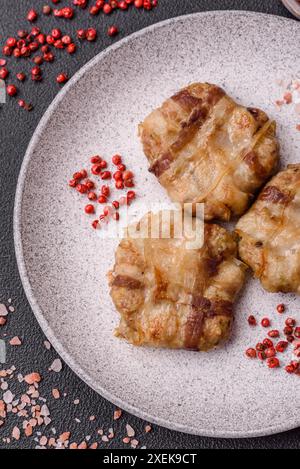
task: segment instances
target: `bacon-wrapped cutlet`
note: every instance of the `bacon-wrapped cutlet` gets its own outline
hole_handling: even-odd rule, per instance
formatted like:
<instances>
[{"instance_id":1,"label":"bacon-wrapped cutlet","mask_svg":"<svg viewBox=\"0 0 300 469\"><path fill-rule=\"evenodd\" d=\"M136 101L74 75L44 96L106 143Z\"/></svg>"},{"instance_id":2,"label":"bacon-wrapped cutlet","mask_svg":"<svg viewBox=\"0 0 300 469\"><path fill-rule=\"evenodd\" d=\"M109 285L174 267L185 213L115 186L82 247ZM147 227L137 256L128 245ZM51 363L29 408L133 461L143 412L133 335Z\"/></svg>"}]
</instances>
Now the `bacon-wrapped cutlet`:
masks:
<instances>
[{"instance_id":1,"label":"bacon-wrapped cutlet","mask_svg":"<svg viewBox=\"0 0 300 469\"><path fill-rule=\"evenodd\" d=\"M239 247L240 258L251 267L255 275L259 279L266 290L273 292L291 292L300 293L300 175L300 164L291 164L284 170L280 172L264 187L257 200L250 209L238 222L236 231L240 238Z\"/></svg>"},{"instance_id":2,"label":"bacon-wrapped cutlet","mask_svg":"<svg viewBox=\"0 0 300 469\"><path fill-rule=\"evenodd\" d=\"M117 330L117 335L135 345L194 350L209 350L225 340L229 337L233 318L234 301L244 282L246 266L237 259L237 244L234 236L223 228L213 224L204 224L204 244L194 249L187 248L188 238L184 235L180 238L173 236L168 238L161 235L157 238L145 237L128 237L122 240L117 248L114 269L108 274L111 288L111 296L116 307L121 316L120 324ZM147 215L139 222L139 230L143 230ZM172 227L171 233L175 233Z\"/></svg>"},{"instance_id":3,"label":"bacon-wrapped cutlet","mask_svg":"<svg viewBox=\"0 0 300 469\"><path fill-rule=\"evenodd\" d=\"M276 124L260 109L243 107L227 96L223 90L216 85L196 83L183 89L164 102L161 107L152 112L139 127L139 133L145 154L150 164L150 170L158 179L173 201L182 203L205 203L205 220L219 219L227 222L234 216L240 216L246 211L255 194L274 172L278 161L278 143L276 137Z\"/></svg>"}]
</instances>

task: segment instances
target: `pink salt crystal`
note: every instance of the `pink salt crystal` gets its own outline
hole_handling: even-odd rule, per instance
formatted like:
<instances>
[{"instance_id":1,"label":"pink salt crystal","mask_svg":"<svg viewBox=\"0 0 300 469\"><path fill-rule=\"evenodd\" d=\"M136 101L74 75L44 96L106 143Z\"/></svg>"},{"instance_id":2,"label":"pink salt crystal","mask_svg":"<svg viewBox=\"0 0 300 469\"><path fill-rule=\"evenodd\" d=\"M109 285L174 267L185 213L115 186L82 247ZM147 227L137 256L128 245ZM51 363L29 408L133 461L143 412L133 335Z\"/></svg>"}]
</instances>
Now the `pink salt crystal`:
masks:
<instances>
[{"instance_id":1,"label":"pink salt crystal","mask_svg":"<svg viewBox=\"0 0 300 469\"><path fill-rule=\"evenodd\" d=\"M19 337L16 336L12 338L9 342L10 345L14 346L18 346L22 344L22 343Z\"/></svg>"},{"instance_id":2,"label":"pink salt crystal","mask_svg":"<svg viewBox=\"0 0 300 469\"><path fill-rule=\"evenodd\" d=\"M55 399L59 399L60 397L60 393L58 389L54 388L53 390L52 388L52 394Z\"/></svg>"},{"instance_id":3,"label":"pink salt crystal","mask_svg":"<svg viewBox=\"0 0 300 469\"><path fill-rule=\"evenodd\" d=\"M0 304L0 316L6 316L8 315L8 311L5 305L4 304Z\"/></svg>"},{"instance_id":4,"label":"pink salt crystal","mask_svg":"<svg viewBox=\"0 0 300 469\"><path fill-rule=\"evenodd\" d=\"M69 440L71 434L69 433L71 432L66 432L62 433L59 437L59 440L63 442L67 441L68 440Z\"/></svg>"},{"instance_id":5,"label":"pink salt crystal","mask_svg":"<svg viewBox=\"0 0 300 469\"><path fill-rule=\"evenodd\" d=\"M21 398L21 402L25 402L26 404L30 404L30 397L26 394L22 394Z\"/></svg>"},{"instance_id":6,"label":"pink salt crystal","mask_svg":"<svg viewBox=\"0 0 300 469\"><path fill-rule=\"evenodd\" d=\"M0 317L0 326L4 326L6 324L7 320L5 317Z\"/></svg>"},{"instance_id":7,"label":"pink salt crystal","mask_svg":"<svg viewBox=\"0 0 300 469\"><path fill-rule=\"evenodd\" d=\"M139 442L138 440L134 439L132 440L131 441L131 447L134 449L138 446Z\"/></svg>"},{"instance_id":8,"label":"pink salt crystal","mask_svg":"<svg viewBox=\"0 0 300 469\"><path fill-rule=\"evenodd\" d=\"M20 430L16 425L13 429L12 434L12 438L16 439L14 440L19 440L20 438Z\"/></svg>"},{"instance_id":9,"label":"pink salt crystal","mask_svg":"<svg viewBox=\"0 0 300 469\"><path fill-rule=\"evenodd\" d=\"M117 420L121 417L122 413L121 409L118 409L114 411L113 419L116 420Z\"/></svg>"},{"instance_id":10,"label":"pink salt crystal","mask_svg":"<svg viewBox=\"0 0 300 469\"><path fill-rule=\"evenodd\" d=\"M40 382L41 381L41 377L39 373L35 372L32 373L27 375L26 374L25 379L24 377L26 383L31 385L36 382Z\"/></svg>"},{"instance_id":11,"label":"pink salt crystal","mask_svg":"<svg viewBox=\"0 0 300 469\"><path fill-rule=\"evenodd\" d=\"M98 444L99 443L95 442L93 443L89 446L89 450L90 449L94 450L98 448Z\"/></svg>"},{"instance_id":12,"label":"pink salt crystal","mask_svg":"<svg viewBox=\"0 0 300 469\"><path fill-rule=\"evenodd\" d=\"M10 404L13 400L14 396L10 390L7 390L3 395L3 399L6 404Z\"/></svg>"},{"instance_id":13,"label":"pink salt crystal","mask_svg":"<svg viewBox=\"0 0 300 469\"><path fill-rule=\"evenodd\" d=\"M48 440L46 436L42 436L39 441L40 445L44 446L47 445Z\"/></svg>"},{"instance_id":14,"label":"pink salt crystal","mask_svg":"<svg viewBox=\"0 0 300 469\"><path fill-rule=\"evenodd\" d=\"M33 430L31 425L27 425L25 429L25 435L28 437L32 435L33 431Z\"/></svg>"},{"instance_id":15,"label":"pink salt crystal","mask_svg":"<svg viewBox=\"0 0 300 469\"><path fill-rule=\"evenodd\" d=\"M60 359L58 358L54 360L49 369L50 371L59 372L62 370L62 363Z\"/></svg>"},{"instance_id":16,"label":"pink salt crystal","mask_svg":"<svg viewBox=\"0 0 300 469\"><path fill-rule=\"evenodd\" d=\"M79 450L83 449L87 449L87 443L85 441L81 442L78 446L78 449L81 449Z\"/></svg>"},{"instance_id":17,"label":"pink salt crystal","mask_svg":"<svg viewBox=\"0 0 300 469\"><path fill-rule=\"evenodd\" d=\"M48 442L48 446L55 446L55 438L51 437L52 438L49 438Z\"/></svg>"},{"instance_id":18,"label":"pink salt crystal","mask_svg":"<svg viewBox=\"0 0 300 469\"><path fill-rule=\"evenodd\" d=\"M45 404L44 404L41 409L41 415L44 416L49 416L50 414L50 412L48 406Z\"/></svg>"},{"instance_id":19,"label":"pink salt crystal","mask_svg":"<svg viewBox=\"0 0 300 469\"><path fill-rule=\"evenodd\" d=\"M129 437L133 437L135 436L135 432L133 428L128 424L126 424L126 428L127 436Z\"/></svg>"}]
</instances>

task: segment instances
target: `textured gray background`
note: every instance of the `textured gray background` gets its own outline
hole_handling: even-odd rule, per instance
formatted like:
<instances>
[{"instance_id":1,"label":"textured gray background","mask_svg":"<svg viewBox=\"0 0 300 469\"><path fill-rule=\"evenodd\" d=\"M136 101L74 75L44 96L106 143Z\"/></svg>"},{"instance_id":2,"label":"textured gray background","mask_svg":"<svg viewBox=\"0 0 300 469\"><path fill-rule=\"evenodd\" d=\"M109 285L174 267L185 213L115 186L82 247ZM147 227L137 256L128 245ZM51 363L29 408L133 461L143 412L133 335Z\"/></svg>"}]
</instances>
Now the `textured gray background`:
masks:
<instances>
[{"instance_id":1,"label":"textured gray background","mask_svg":"<svg viewBox=\"0 0 300 469\"><path fill-rule=\"evenodd\" d=\"M55 82L55 77L59 71L67 71L70 76L91 58L110 44L111 40L104 35L94 44L84 44L73 57L68 57L64 54L64 66L58 59L54 65L44 67L46 79L43 84L27 83L26 89L36 107L33 113L22 112L12 100L0 108L1 147L0 152L0 223L0 303L12 297L16 312L10 316L7 329L10 337L17 335L25 339L22 347L9 347L7 361L9 365L15 364L23 374L38 369L44 375L52 360L56 355L54 351L47 352L43 345L44 337L31 311L23 291L15 262L12 229L12 219L15 188L20 167L27 145L39 120L59 89ZM91 18L86 13L79 11L75 20L60 25L71 34L76 28L101 23L100 29L105 30L105 25L116 23L122 32L118 39L155 22L178 15L200 11L218 9L235 9L259 11L291 17L278 0L249 1L233 0L160 0L160 6L151 12L141 13L133 9L126 13L117 12L113 17L102 17ZM113 406L95 393L79 380L68 367L64 366L63 371L59 374L48 375L40 387L41 393L46 397L50 396L52 387L56 387L68 393L69 398L49 403L54 426L60 431L71 430L75 441L91 433L95 425L88 422L88 415L96 415L99 419L99 427L111 427L112 423ZM195 437L174 432L155 426L152 433L142 436L145 423L134 417L125 414L125 418L113 425L120 436L110 442L110 448L124 448L121 438L125 433L122 429L128 421L136 430L138 439L149 448L299 448L300 429L283 434L264 438L239 440L226 440ZM0 13L0 38L15 34L16 29L26 28L28 24L24 18L26 12L34 3L38 8L48 2L41 0L1 0ZM57 25L57 20L50 18L41 18L39 23L46 31ZM9 447L34 447L35 443L28 439L13 443ZM72 400L78 397L82 404L76 410ZM20 70L12 60L10 68L12 73ZM1 437L5 430L0 430L0 448L8 447L2 442ZM83 421L80 425L74 422L75 413ZM26 72L30 66L27 62L24 66ZM14 426L12 416L9 425ZM0 339L5 330L0 331ZM9 432L6 425L5 436Z\"/></svg>"}]
</instances>

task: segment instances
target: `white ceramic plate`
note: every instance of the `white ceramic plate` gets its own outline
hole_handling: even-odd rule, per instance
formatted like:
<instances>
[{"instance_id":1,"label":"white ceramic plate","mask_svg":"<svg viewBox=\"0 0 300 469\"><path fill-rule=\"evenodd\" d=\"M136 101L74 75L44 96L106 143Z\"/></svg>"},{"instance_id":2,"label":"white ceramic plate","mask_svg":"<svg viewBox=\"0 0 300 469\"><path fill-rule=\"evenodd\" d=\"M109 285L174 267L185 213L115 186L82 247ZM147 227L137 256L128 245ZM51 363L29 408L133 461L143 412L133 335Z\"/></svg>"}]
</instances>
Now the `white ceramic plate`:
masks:
<instances>
[{"instance_id":1,"label":"white ceramic plate","mask_svg":"<svg viewBox=\"0 0 300 469\"><path fill-rule=\"evenodd\" d=\"M282 0L282 2L287 9L295 16L299 19L300 19L300 3L297 1L299 0Z\"/></svg>"},{"instance_id":2,"label":"white ceramic plate","mask_svg":"<svg viewBox=\"0 0 300 469\"><path fill-rule=\"evenodd\" d=\"M281 371L269 371L264 364L244 358L244 349L257 341L259 332L249 329L246 319L249 313L274 315L273 326L278 326L282 318L273 313L276 303L284 301L290 305L290 311L300 319L300 299L293 296L272 295L264 292L257 281L249 280L237 307L233 337L225 348L206 354L188 352L135 348L115 338L112 333L119 319L109 297L106 273L112 265L116 241L102 241L90 227L90 220L83 215L84 199L67 187L67 182L74 170L86 166L89 156L99 153L108 157L119 151L136 173L138 194L151 206L152 200L167 201L167 196L154 177L147 172L147 164L137 137L137 125L147 113L182 86L194 81L206 81L220 84L231 95L247 105L261 107L277 120L282 152L282 164L300 161L300 133L295 130L296 120L289 106L279 111L273 103L282 94L275 79L289 79L299 74L300 32L298 23L277 17L243 12L211 12L177 18L151 27L124 40L99 55L79 71L57 96L40 123L29 146L22 168L17 191L15 210L15 242L19 267L25 290L33 310L43 330L64 359L83 380L109 400L138 416L178 431L217 437L240 437L265 435L299 426L299 398L300 380Z\"/></svg>"}]
</instances>

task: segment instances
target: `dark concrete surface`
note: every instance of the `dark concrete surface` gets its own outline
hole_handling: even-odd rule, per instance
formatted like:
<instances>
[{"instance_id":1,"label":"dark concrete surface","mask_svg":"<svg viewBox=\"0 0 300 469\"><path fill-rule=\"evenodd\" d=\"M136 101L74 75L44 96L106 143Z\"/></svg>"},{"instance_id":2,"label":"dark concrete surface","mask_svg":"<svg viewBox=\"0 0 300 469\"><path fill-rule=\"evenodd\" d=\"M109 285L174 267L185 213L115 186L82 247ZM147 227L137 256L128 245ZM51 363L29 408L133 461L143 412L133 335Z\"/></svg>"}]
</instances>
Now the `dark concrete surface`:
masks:
<instances>
[{"instance_id":1,"label":"dark concrete surface","mask_svg":"<svg viewBox=\"0 0 300 469\"><path fill-rule=\"evenodd\" d=\"M70 430L75 441L81 441L85 435L95 435L95 428L108 428L113 426L117 435L109 444L101 442L100 447L125 448L121 438L125 436L125 425L128 421L135 429L141 444L153 449L240 448L300 448L300 428L283 434L256 439L232 440L206 438L186 435L155 426L152 432L146 435L143 431L145 423L137 418L124 413L123 418L116 423L112 421L114 406L93 391L84 383L65 364L61 373L47 373L48 368L56 354L54 350L46 351L43 342L45 338L33 314L23 291L15 259L12 222L15 190L20 167L29 141L40 119L60 88L55 82L56 75L61 71L67 71L71 76L92 57L112 43L112 40L103 34L95 44L84 43L73 57L58 52L64 59L43 67L47 76L43 83L27 83L23 90L28 96L32 96L35 110L28 114L17 107L15 100L10 99L6 105L0 106L0 291L0 302L6 303L8 298L12 297L16 312L10 315L7 326L0 328L0 338L8 339L16 335L24 338L22 347L8 347L7 366L15 365L22 374L37 370L46 377L40 385L41 394L49 399L53 427L59 432ZM199 11L222 9L250 10L292 17L279 0L159 0L159 6L151 12L142 12L132 9L126 13L118 12L109 17L100 16L92 18L85 12L77 9L76 18L72 21L59 20L52 17L41 16L37 24L49 31L55 26L60 26L71 33L78 28L93 25L104 31L109 24L116 23L119 27L121 32L118 39L151 24L168 18ZM29 26L25 18L25 12L34 5L38 10L46 3L52 4L50 0L0 0L0 40L14 34L17 29L24 29ZM29 438L9 443L3 442L2 438L8 436L18 419L11 415L7 424L0 428L0 448L26 448L35 447L35 440ZM58 387L62 392L66 392L67 396L59 400L50 399L52 387ZM12 74L20 70L20 66L12 59L10 69ZM89 422L89 415L96 415L96 422ZM80 404L75 407L73 401L76 397L80 399ZM29 72L30 63L25 63L23 68ZM75 418L81 419L81 424L76 423ZM63 1L61 5L65 5L71 2Z\"/></svg>"}]
</instances>

